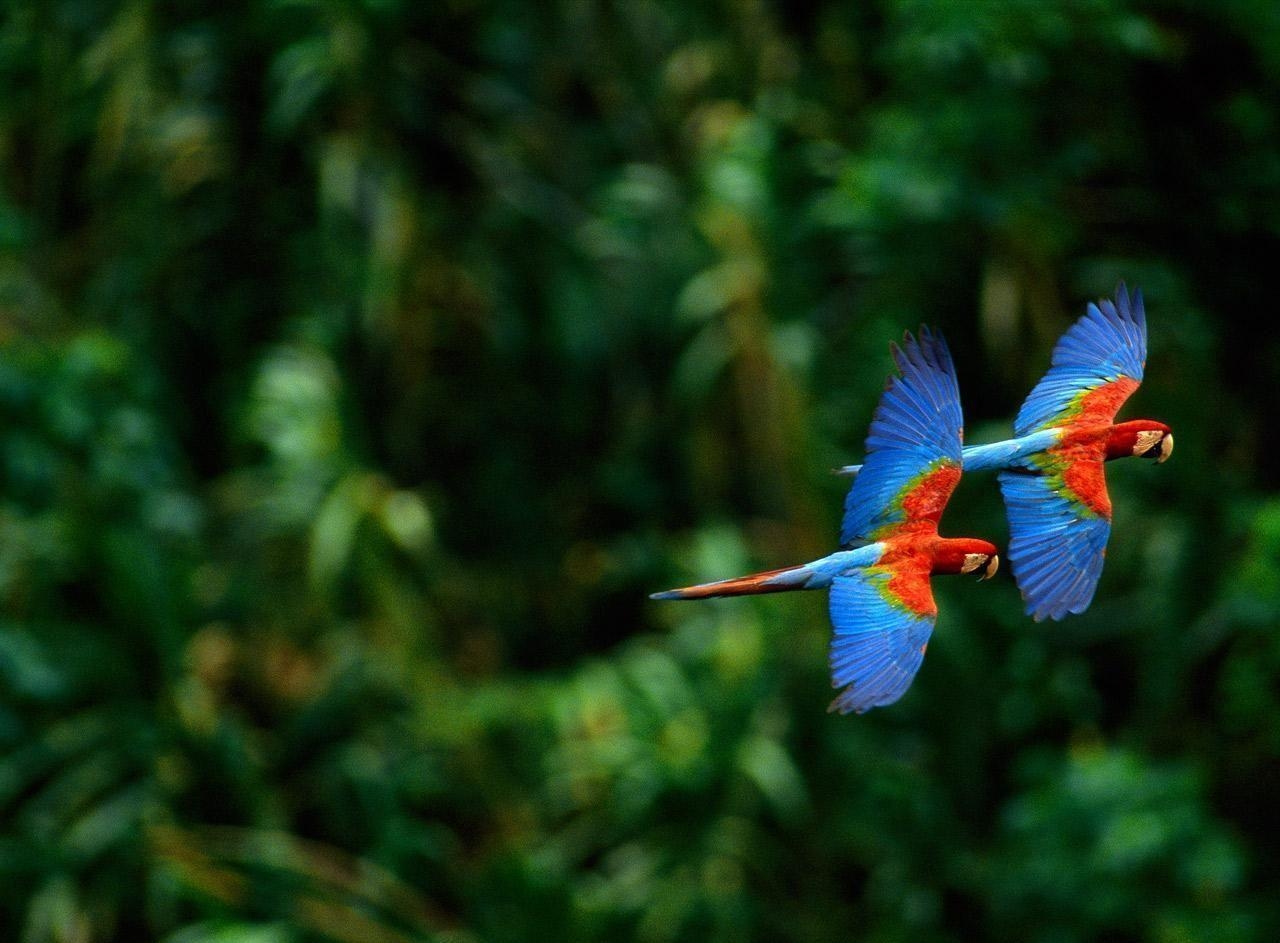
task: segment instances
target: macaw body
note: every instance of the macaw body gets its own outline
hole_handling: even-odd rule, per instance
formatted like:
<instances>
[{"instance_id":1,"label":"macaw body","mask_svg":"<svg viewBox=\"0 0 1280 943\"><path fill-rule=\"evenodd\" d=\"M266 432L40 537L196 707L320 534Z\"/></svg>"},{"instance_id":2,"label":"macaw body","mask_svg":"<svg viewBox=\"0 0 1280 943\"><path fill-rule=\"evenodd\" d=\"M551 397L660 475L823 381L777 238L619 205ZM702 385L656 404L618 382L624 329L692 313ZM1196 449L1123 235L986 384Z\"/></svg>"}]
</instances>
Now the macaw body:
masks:
<instances>
[{"instance_id":1,"label":"macaw body","mask_svg":"<svg viewBox=\"0 0 1280 943\"><path fill-rule=\"evenodd\" d=\"M1140 456L1164 462L1173 450L1173 435L1165 423L1144 419L1114 423L1116 413L1141 382L1146 355L1146 321L1141 292L1130 295L1121 284L1114 300L1089 305L1085 315L1069 328L1055 347L1051 368L1029 395L1016 418L1014 439L962 449L964 471L998 470L1010 526L1009 556L1015 579L1026 601L1028 614L1037 620L1085 611L1092 599L1102 570L1113 511L1105 483L1104 462L1123 457ZM863 466L845 466L840 473L858 475Z\"/></svg>"},{"instance_id":2,"label":"macaw body","mask_svg":"<svg viewBox=\"0 0 1280 943\"><path fill-rule=\"evenodd\" d=\"M902 376L892 378L880 402L866 442L867 459L846 500L840 550L811 563L653 594L654 599L689 599L826 588L834 631L829 657L834 688L843 689L829 707L835 712L859 712L893 703L906 692L920 666L938 614L929 582L934 573L978 573L982 579L995 574L999 562L995 546L981 539L940 537L939 519L961 475L962 418L954 366L944 341L922 328L919 341L907 335L901 348L892 349Z\"/></svg>"},{"instance_id":3,"label":"macaw body","mask_svg":"<svg viewBox=\"0 0 1280 943\"><path fill-rule=\"evenodd\" d=\"M962 450L963 472L971 472L1034 467L1036 456L1056 448L1061 449L1074 445L1078 447L1099 439L1105 443L1103 461L1138 455L1155 458L1158 463L1164 461L1172 451L1173 436L1168 426L1154 420L1135 420L1114 425L1105 424L1086 429L1065 427L1042 430L1028 435L981 445L964 446ZM848 465L836 469L837 474L854 477L862 470L862 465ZM1142 433L1160 433L1154 440L1143 437ZM1154 449L1156 454L1148 454Z\"/></svg>"},{"instance_id":4,"label":"macaw body","mask_svg":"<svg viewBox=\"0 0 1280 943\"><path fill-rule=\"evenodd\" d=\"M1045 430L1028 436L1010 439L983 445L964 446L962 450L962 467L964 472L995 470L1017 465L1057 444L1060 430ZM863 465L849 465L836 469L837 475L856 476L862 469Z\"/></svg>"},{"instance_id":5,"label":"macaw body","mask_svg":"<svg viewBox=\"0 0 1280 943\"><path fill-rule=\"evenodd\" d=\"M934 528L899 534L884 540L847 550L840 550L807 564L651 594L652 599L694 599L757 594L797 590L829 589L838 578L854 569L880 567L889 572L900 566L930 574L954 574L972 572L979 565L972 559L976 554L995 556L989 543L965 538L942 538ZM908 592L899 599L916 613L937 614L918 594Z\"/></svg>"}]
</instances>

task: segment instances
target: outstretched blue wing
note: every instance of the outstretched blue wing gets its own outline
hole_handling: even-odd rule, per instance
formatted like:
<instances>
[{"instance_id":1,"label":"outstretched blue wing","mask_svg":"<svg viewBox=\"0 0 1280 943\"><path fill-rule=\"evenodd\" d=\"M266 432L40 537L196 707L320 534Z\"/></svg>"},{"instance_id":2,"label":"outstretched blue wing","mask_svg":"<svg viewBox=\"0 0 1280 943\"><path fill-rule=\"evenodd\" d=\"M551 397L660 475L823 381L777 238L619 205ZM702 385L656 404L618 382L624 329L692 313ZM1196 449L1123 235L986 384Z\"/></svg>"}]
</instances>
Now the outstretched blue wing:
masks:
<instances>
[{"instance_id":1,"label":"outstretched blue wing","mask_svg":"<svg viewBox=\"0 0 1280 943\"><path fill-rule=\"evenodd\" d=\"M901 348L893 347L893 356L902 376L891 377L874 416L865 445L866 462L847 495L840 542L845 546L877 539L908 520L928 518L936 522L959 477L963 421L953 360L943 338L922 326L918 341L907 333Z\"/></svg>"},{"instance_id":2,"label":"outstretched blue wing","mask_svg":"<svg viewBox=\"0 0 1280 943\"><path fill-rule=\"evenodd\" d=\"M1004 471L998 474L1010 528L1008 554L1013 574L1026 603L1026 612L1038 621L1047 618L1058 620L1070 613L1084 612L1093 598L1103 566L1110 529L1109 508L1104 516L1075 498L1054 468Z\"/></svg>"},{"instance_id":3,"label":"outstretched blue wing","mask_svg":"<svg viewBox=\"0 0 1280 943\"><path fill-rule=\"evenodd\" d=\"M928 583L929 571L907 572L877 566L854 569L835 578L830 591L829 606L834 632L829 655L833 687L844 688L828 709L842 713L859 712L896 702L908 689L920 666L937 616ZM915 612L901 602L890 583L908 579L913 585L910 595L925 598L929 611Z\"/></svg>"},{"instance_id":4,"label":"outstretched blue wing","mask_svg":"<svg viewBox=\"0 0 1280 943\"><path fill-rule=\"evenodd\" d=\"M1141 290L1136 290L1130 295L1122 282L1117 288L1114 302L1107 300L1088 305L1086 313L1067 330L1055 346L1050 369L1027 397L1015 421L1015 435L1024 436L1038 430L1070 423L1079 417L1110 422L1122 404L1142 380L1147 350L1147 331Z\"/></svg>"}]
</instances>

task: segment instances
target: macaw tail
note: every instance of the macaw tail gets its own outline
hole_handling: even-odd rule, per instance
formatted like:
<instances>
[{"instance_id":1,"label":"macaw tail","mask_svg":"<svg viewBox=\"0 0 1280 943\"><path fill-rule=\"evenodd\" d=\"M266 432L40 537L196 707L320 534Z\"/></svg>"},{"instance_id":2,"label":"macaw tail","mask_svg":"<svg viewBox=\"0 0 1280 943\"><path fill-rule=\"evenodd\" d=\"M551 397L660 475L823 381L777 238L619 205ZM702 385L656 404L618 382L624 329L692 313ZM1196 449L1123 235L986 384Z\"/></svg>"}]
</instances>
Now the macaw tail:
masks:
<instances>
[{"instance_id":1,"label":"macaw tail","mask_svg":"<svg viewBox=\"0 0 1280 943\"><path fill-rule=\"evenodd\" d=\"M814 574L807 565L757 573L745 576L651 594L650 599L699 599L713 597L759 594L804 589Z\"/></svg>"}]
</instances>

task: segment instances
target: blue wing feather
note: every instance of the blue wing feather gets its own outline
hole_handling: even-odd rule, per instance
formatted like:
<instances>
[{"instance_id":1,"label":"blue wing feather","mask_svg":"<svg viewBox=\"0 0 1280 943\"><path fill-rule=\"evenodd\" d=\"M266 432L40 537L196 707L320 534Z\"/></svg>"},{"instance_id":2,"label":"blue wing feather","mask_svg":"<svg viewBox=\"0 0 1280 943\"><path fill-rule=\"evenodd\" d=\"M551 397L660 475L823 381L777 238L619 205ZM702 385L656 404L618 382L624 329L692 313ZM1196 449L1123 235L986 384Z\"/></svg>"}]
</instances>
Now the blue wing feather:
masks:
<instances>
[{"instance_id":1,"label":"blue wing feather","mask_svg":"<svg viewBox=\"0 0 1280 943\"><path fill-rule=\"evenodd\" d=\"M893 605L886 599L877 583L891 578L888 572L874 568L858 568L836 577L830 590L829 607L834 630L830 653L830 661L833 687L843 688L829 709L840 713L859 712L896 702L910 686L923 660L924 648L932 633L935 617L914 614Z\"/></svg>"},{"instance_id":2,"label":"blue wing feather","mask_svg":"<svg viewBox=\"0 0 1280 943\"><path fill-rule=\"evenodd\" d=\"M1056 492L1044 475L1027 471L1002 471L999 479L1006 506L1010 531L1008 554L1015 579L1027 605L1026 612L1038 621L1045 618L1060 619L1069 613L1081 613L1089 606L1101 575L1110 528L1109 521L1090 512L1077 502Z\"/></svg>"},{"instance_id":3,"label":"blue wing feather","mask_svg":"<svg viewBox=\"0 0 1280 943\"><path fill-rule=\"evenodd\" d=\"M866 457L862 470L847 494L840 542L846 546L873 539L882 528L904 522L905 516L898 498L921 475L948 462L960 466L963 419L954 364L944 339L922 326L918 341L907 333L901 348L893 347L893 355L901 376L891 377L874 416L865 444Z\"/></svg>"},{"instance_id":4,"label":"blue wing feather","mask_svg":"<svg viewBox=\"0 0 1280 943\"><path fill-rule=\"evenodd\" d=\"M1141 383L1147 352L1147 333L1143 300L1140 289L1129 293L1122 282L1117 288L1115 299L1088 305L1086 313L1069 328L1059 340L1052 355L1052 366L1026 399L1015 421L1015 434L1021 436L1052 426L1059 417L1070 408L1078 395L1125 376Z\"/></svg>"}]
</instances>

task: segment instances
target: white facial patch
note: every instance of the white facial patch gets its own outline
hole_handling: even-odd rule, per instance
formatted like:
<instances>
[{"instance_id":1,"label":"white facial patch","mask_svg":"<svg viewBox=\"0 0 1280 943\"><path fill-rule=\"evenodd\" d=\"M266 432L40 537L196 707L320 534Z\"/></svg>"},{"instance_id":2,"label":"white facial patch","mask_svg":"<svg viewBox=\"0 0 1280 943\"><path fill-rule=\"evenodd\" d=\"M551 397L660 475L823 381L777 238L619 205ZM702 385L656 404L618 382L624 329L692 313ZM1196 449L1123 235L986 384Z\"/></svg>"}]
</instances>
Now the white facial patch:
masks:
<instances>
[{"instance_id":1,"label":"white facial patch","mask_svg":"<svg viewBox=\"0 0 1280 943\"><path fill-rule=\"evenodd\" d=\"M1165 434L1158 430L1150 430L1148 431L1141 431L1136 434L1136 439L1132 454L1135 455L1142 455L1158 443Z\"/></svg>"},{"instance_id":2,"label":"white facial patch","mask_svg":"<svg viewBox=\"0 0 1280 943\"><path fill-rule=\"evenodd\" d=\"M988 555L980 553L968 553L965 556L960 573L965 574L973 572L986 563L988 559Z\"/></svg>"}]
</instances>

